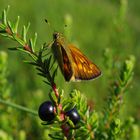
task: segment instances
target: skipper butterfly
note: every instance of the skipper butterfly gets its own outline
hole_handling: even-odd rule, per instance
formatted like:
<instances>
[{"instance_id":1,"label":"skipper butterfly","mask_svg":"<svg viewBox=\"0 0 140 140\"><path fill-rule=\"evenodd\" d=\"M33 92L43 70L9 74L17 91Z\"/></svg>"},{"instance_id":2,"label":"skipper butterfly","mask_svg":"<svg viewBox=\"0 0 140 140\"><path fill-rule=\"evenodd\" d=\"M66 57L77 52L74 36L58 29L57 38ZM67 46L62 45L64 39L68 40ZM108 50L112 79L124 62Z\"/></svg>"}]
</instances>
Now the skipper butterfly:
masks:
<instances>
[{"instance_id":1,"label":"skipper butterfly","mask_svg":"<svg viewBox=\"0 0 140 140\"><path fill-rule=\"evenodd\" d=\"M77 48L72 44L68 44L62 34L58 32L55 32L53 35L53 42L51 45L52 51L54 55L54 57L57 61L63 75L66 81L71 81L88 80L93 79L101 75L101 72L99 68L93 63Z\"/></svg>"}]
</instances>

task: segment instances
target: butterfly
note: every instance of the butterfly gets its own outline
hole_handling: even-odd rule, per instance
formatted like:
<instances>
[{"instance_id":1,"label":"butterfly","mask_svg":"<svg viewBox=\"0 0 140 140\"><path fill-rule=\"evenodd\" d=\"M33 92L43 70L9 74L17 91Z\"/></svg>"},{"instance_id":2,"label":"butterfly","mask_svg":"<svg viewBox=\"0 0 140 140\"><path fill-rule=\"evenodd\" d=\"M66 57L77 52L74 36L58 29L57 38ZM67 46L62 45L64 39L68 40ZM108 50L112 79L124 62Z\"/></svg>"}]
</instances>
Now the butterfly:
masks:
<instances>
[{"instance_id":1,"label":"butterfly","mask_svg":"<svg viewBox=\"0 0 140 140\"><path fill-rule=\"evenodd\" d=\"M99 68L93 63L77 48L72 44L68 44L65 39L63 35L62 34L58 32L54 32L53 35L53 41L51 44L51 46L54 57L57 61L63 75L66 81L72 81L89 80L94 79L102 74Z\"/></svg>"}]
</instances>

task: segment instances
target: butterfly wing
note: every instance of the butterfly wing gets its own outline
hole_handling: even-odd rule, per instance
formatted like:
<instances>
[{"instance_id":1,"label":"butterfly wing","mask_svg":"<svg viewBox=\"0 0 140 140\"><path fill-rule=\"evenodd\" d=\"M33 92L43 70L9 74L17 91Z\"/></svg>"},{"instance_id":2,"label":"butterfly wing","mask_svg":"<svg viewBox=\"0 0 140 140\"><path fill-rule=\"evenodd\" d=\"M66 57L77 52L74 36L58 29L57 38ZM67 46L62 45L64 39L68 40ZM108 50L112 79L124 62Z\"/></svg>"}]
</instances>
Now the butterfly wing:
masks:
<instances>
[{"instance_id":1,"label":"butterfly wing","mask_svg":"<svg viewBox=\"0 0 140 140\"><path fill-rule=\"evenodd\" d=\"M73 74L73 70L70 59L70 55L68 58L68 55L63 47L61 47L62 58L63 66L62 65L61 70L63 74L66 81L70 81L71 78Z\"/></svg>"},{"instance_id":2,"label":"butterfly wing","mask_svg":"<svg viewBox=\"0 0 140 140\"><path fill-rule=\"evenodd\" d=\"M68 45L68 46L70 50L73 61L72 60L72 65L73 67L75 80L88 80L93 79L99 76L100 74L101 76L101 72L99 68L93 63L82 53L81 52L80 50L73 45Z\"/></svg>"},{"instance_id":3,"label":"butterfly wing","mask_svg":"<svg viewBox=\"0 0 140 140\"><path fill-rule=\"evenodd\" d=\"M51 47L54 55L54 57L57 61L63 75L66 81L70 81L71 78L73 74L73 71L70 59L71 56L69 52L70 51L69 48L65 48L63 44L59 42L54 42Z\"/></svg>"}]
</instances>

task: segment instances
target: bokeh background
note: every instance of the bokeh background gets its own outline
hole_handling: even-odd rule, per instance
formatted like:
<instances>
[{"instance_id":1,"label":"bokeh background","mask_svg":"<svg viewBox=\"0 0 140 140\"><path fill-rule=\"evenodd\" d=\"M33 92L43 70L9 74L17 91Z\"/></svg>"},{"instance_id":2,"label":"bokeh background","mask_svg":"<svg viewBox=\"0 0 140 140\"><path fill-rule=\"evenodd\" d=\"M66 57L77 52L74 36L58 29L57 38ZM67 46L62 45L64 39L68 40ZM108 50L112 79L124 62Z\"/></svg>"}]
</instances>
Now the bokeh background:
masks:
<instances>
[{"instance_id":1,"label":"bokeh background","mask_svg":"<svg viewBox=\"0 0 140 140\"><path fill-rule=\"evenodd\" d=\"M0 0L0 12L9 5L11 6L8 16L11 21L16 21L17 16L20 16L20 27L30 22L31 24L29 32L29 37L33 36L36 31L38 34L37 49L45 42L49 43L52 39L52 34L54 30L67 34L67 38L70 42L74 42L81 50L85 54L99 66L102 72L102 76L95 80L86 82L70 83L66 83L59 70L56 80L57 85L60 89L64 89L66 95L73 89L76 88L86 95L88 99L93 101L96 111L102 111L108 94L108 89L112 80L117 78L120 66L127 57L132 54L136 57L136 63L133 82L125 96L124 105L122 108L122 118L129 115L134 117L138 125L140 122L140 73L140 38L140 0L45 0L47 1L39 0L26 0L22 1L16 0ZM8 50L8 48L17 46L18 44L10 40L0 36L0 51L5 51L7 55L8 86L10 87L10 100L18 104L37 110L39 105L48 98L48 94L50 87L42 82L42 78L37 75L37 71L31 66L23 63L23 60L28 59L28 57L18 52L12 52ZM1 109L0 114L0 132L7 138L19 139L22 137L27 137L27 139L41 140L45 139L45 135L47 135L47 130L41 125L41 121L37 118L26 113L7 107ZM117 61L115 68L115 72L110 70L105 67L103 53L106 49L110 51L109 55L112 61ZM44 18L49 20L51 27L44 22ZM65 24L69 25L64 29Z\"/></svg>"}]
</instances>

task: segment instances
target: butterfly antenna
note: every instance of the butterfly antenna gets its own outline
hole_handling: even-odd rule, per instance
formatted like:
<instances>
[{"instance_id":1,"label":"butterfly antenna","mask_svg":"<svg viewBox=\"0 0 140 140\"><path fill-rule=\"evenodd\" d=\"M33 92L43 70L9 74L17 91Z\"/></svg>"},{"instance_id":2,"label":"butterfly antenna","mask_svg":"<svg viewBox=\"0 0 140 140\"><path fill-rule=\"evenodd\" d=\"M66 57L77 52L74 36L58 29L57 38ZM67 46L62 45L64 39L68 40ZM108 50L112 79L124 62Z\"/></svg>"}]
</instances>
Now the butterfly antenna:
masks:
<instances>
[{"instance_id":1,"label":"butterfly antenna","mask_svg":"<svg viewBox=\"0 0 140 140\"><path fill-rule=\"evenodd\" d=\"M50 24L48 20L46 18L45 21L50 27Z\"/></svg>"},{"instance_id":2,"label":"butterfly antenna","mask_svg":"<svg viewBox=\"0 0 140 140\"><path fill-rule=\"evenodd\" d=\"M45 21L48 25L50 28L49 27L51 33L53 31L54 33L55 29L54 28L46 18Z\"/></svg>"}]
</instances>

